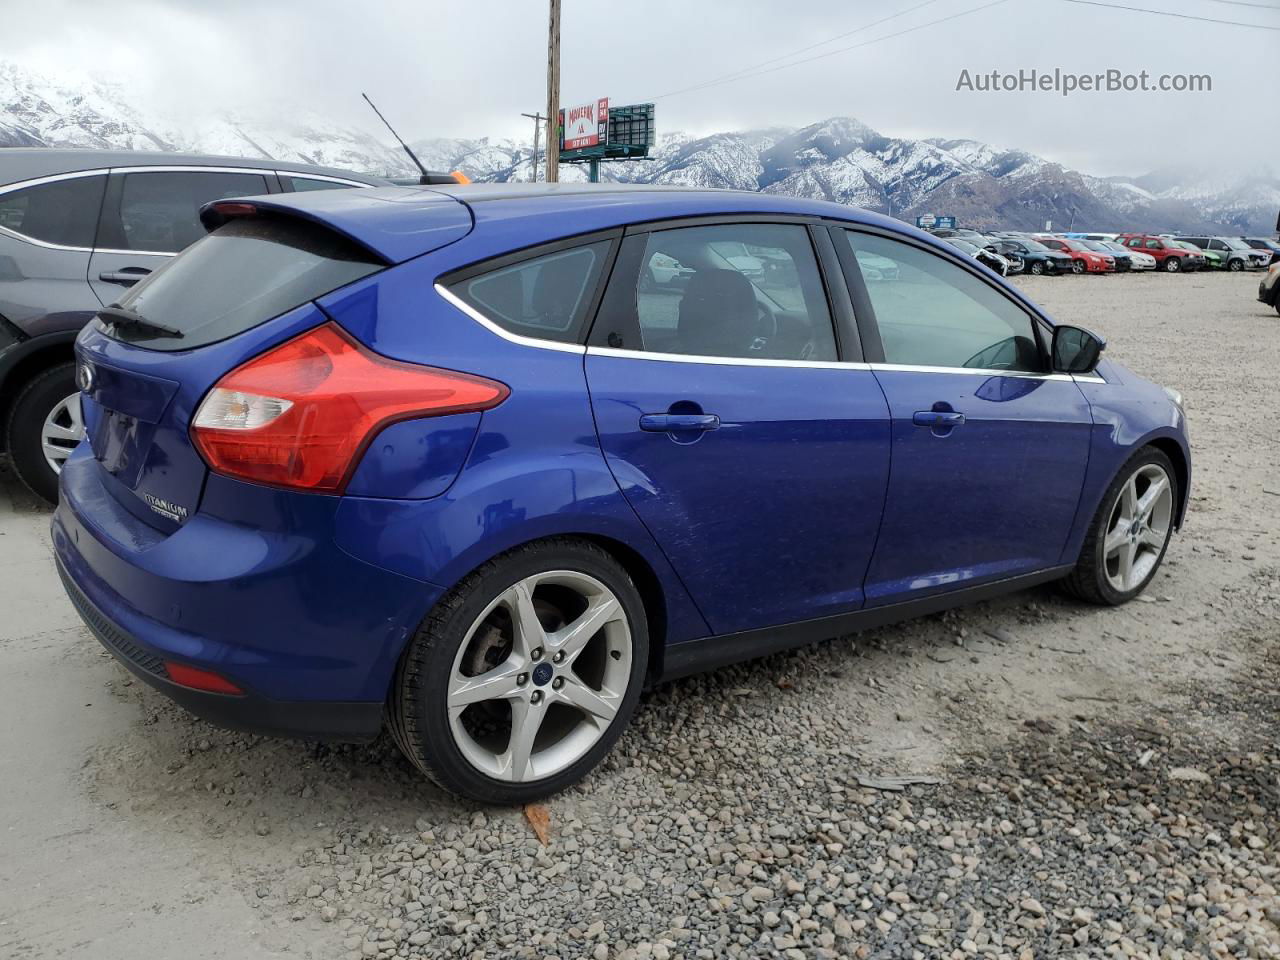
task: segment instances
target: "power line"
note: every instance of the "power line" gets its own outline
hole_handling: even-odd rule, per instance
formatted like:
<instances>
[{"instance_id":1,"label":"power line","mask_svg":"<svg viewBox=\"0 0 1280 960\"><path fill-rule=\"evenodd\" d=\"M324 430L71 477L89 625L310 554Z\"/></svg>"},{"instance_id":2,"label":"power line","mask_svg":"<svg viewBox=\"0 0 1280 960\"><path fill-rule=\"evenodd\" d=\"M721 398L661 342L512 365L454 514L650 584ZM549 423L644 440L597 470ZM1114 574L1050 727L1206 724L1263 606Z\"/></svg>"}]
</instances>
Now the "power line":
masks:
<instances>
[{"instance_id":1,"label":"power line","mask_svg":"<svg viewBox=\"0 0 1280 960\"><path fill-rule=\"evenodd\" d=\"M1162 16L1223 25L1230 25L1272 31L1280 31L1280 26L1273 26L1253 23L1230 21L1138 7L1126 6L1121 4L1100 2L1096 0L1062 0L1065 2L1117 10L1140 12L1150 15Z\"/></svg>"},{"instance_id":2,"label":"power line","mask_svg":"<svg viewBox=\"0 0 1280 960\"><path fill-rule=\"evenodd\" d=\"M765 75L865 47L944 23L1008 2L1008 0L993 0L991 2L941 18L879 37L803 59L793 61L769 68L706 83L663 95L669 97L681 93L708 88L752 77Z\"/></svg>"},{"instance_id":3,"label":"power line","mask_svg":"<svg viewBox=\"0 0 1280 960\"><path fill-rule=\"evenodd\" d=\"M708 85L739 78L759 68L768 66L853 35L910 13L937 2L939 0L924 0L924 2L843 33L817 42L782 55L740 68L725 74L710 78L695 85L648 98L648 100L657 100L698 89Z\"/></svg>"},{"instance_id":4,"label":"power line","mask_svg":"<svg viewBox=\"0 0 1280 960\"><path fill-rule=\"evenodd\" d=\"M1248 2L1248 0L1210 0L1213 2L1268 10L1274 12L1280 12L1280 6L1272 3L1260 3Z\"/></svg>"}]
</instances>

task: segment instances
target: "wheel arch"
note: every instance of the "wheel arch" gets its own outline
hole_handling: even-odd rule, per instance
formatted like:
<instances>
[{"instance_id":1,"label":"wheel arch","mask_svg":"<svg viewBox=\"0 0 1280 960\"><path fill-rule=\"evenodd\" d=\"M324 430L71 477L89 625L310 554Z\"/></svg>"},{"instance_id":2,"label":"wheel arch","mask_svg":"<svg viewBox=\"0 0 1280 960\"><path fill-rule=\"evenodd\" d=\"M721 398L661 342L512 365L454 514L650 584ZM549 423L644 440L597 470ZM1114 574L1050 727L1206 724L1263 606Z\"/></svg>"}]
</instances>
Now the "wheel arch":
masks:
<instances>
[{"instance_id":1,"label":"wheel arch","mask_svg":"<svg viewBox=\"0 0 1280 960\"><path fill-rule=\"evenodd\" d=\"M667 595L656 572L642 554L620 540L597 534L583 534L575 536L596 545L608 553L630 576L637 589L644 607L648 630L648 663L646 669L646 685L656 682L663 672L669 617Z\"/></svg>"},{"instance_id":2,"label":"wheel arch","mask_svg":"<svg viewBox=\"0 0 1280 960\"><path fill-rule=\"evenodd\" d=\"M1141 446L1151 446L1165 454L1173 465L1179 494L1175 504L1175 528L1180 530L1183 524L1189 499L1190 479L1190 466L1187 454L1181 443L1169 436L1157 436L1149 439Z\"/></svg>"},{"instance_id":3,"label":"wheel arch","mask_svg":"<svg viewBox=\"0 0 1280 960\"><path fill-rule=\"evenodd\" d=\"M13 355L4 358L4 362L0 369L0 450L6 449L8 422L13 404L25 385L42 372L61 363L74 361L74 342L78 331L67 331L33 338L16 346Z\"/></svg>"}]
</instances>

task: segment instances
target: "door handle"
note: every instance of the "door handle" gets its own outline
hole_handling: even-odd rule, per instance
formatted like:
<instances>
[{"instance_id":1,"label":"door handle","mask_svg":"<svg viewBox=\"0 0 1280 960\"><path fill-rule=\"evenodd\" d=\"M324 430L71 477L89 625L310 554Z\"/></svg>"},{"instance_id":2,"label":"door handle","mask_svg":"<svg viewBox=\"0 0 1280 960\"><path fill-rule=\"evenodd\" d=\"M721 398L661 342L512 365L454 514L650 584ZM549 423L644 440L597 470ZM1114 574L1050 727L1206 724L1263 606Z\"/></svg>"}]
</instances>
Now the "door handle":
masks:
<instances>
[{"instance_id":1,"label":"door handle","mask_svg":"<svg viewBox=\"0 0 1280 960\"><path fill-rule=\"evenodd\" d=\"M640 417L639 423L641 430L653 432L688 431L705 431L717 429L720 425L720 419L717 415L701 414L645 414Z\"/></svg>"},{"instance_id":2,"label":"door handle","mask_svg":"<svg viewBox=\"0 0 1280 960\"><path fill-rule=\"evenodd\" d=\"M120 271L104 271L99 274L100 281L131 286L147 276L152 271L144 268L126 268Z\"/></svg>"},{"instance_id":3,"label":"door handle","mask_svg":"<svg viewBox=\"0 0 1280 960\"><path fill-rule=\"evenodd\" d=\"M950 411L919 411L913 414L913 423L918 426L937 427L953 427L965 424L965 417L962 413Z\"/></svg>"}]
</instances>

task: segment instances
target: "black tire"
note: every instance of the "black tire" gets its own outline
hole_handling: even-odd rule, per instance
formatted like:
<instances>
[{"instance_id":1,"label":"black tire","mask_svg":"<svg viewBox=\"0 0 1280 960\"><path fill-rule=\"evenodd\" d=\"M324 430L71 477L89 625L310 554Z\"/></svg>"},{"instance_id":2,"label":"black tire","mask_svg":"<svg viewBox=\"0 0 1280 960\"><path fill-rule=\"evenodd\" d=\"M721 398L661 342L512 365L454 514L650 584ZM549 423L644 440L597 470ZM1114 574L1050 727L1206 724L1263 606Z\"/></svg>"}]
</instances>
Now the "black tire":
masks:
<instances>
[{"instance_id":1,"label":"black tire","mask_svg":"<svg viewBox=\"0 0 1280 960\"><path fill-rule=\"evenodd\" d=\"M1240 272L1244 270L1245 266L1244 261L1237 258L1229 259L1228 268L1232 272Z\"/></svg>"},{"instance_id":2,"label":"black tire","mask_svg":"<svg viewBox=\"0 0 1280 960\"><path fill-rule=\"evenodd\" d=\"M477 802L518 805L544 798L580 781L606 756L627 724L638 702L648 662L648 637L645 610L631 577L606 551L590 543L570 538L554 538L519 547L486 563L465 578L434 606L412 639L399 664L388 703L387 722L391 734L408 759L439 786ZM632 638L632 659L628 687L608 728L584 755L555 775L527 782L509 782L488 775L465 758L451 731L445 697L460 643L485 608L498 596L523 578L551 570L569 570L593 576L612 591L626 614Z\"/></svg>"},{"instance_id":3,"label":"black tire","mask_svg":"<svg viewBox=\"0 0 1280 960\"><path fill-rule=\"evenodd\" d=\"M1086 266L1083 260L1077 259L1073 259L1072 264L1072 270L1075 275L1083 275L1086 271Z\"/></svg>"},{"instance_id":4,"label":"black tire","mask_svg":"<svg viewBox=\"0 0 1280 960\"><path fill-rule=\"evenodd\" d=\"M6 427L6 443L16 474L34 494L52 504L58 502L58 473L50 467L43 453L41 433L45 419L58 403L77 392L74 362L65 362L57 365L35 376L22 387L11 409Z\"/></svg>"},{"instance_id":5,"label":"black tire","mask_svg":"<svg viewBox=\"0 0 1280 960\"><path fill-rule=\"evenodd\" d=\"M1034 261L1030 267L1030 273L1037 276L1042 275L1045 271L1044 264L1039 261Z\"/></svg>"},{"instance_id":6,"label":"black tire","mask_svg":"<svg viewBox=\"0 0 1280 960\"><path fill-rule=\"evenodd\" d=\"M1163 271L1171 273L1175 273L1181 271L1181 257L1171 256L1166 258L1163 264Z\"/></svg>"},{"instance_id":7,"label":"black tire","mask_svg":"<svg viewBox=\"0 0 1280 960\"><path fill-rule=\"evenodd\" d=\"M1107 490L1092 520L1075 568L1061 583L1067 593L1081 600L1099 605L1116 606L1126 603L1138 596L1149 584L1161 566L1172 536L1173 523L1171 518L1168 532L1156 561L1148 575L1139 584L1127 591L1119 591L1107 580L1103 544L1107 528L1124 486L1138 470L1147 465L1158 465L1166 472L1172 490L1174 510L1179 501L1178 478L1169 457L1157 448L1148 446L1141 449L1126 462Z\"/></svg>"}]
</instances>

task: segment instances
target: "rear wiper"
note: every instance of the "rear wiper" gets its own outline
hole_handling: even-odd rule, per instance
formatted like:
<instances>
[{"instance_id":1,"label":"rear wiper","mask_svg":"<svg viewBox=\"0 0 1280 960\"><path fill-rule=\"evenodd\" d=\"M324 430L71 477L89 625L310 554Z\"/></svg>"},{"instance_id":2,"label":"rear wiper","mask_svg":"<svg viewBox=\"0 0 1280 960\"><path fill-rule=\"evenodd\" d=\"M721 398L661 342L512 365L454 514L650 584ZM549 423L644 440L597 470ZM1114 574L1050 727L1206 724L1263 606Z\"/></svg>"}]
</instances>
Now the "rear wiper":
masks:
<instances>
[{"instance_id":1,"label":"rear wiper","mask_svg":"<svg viewBox=\"0 0 1280 960\"><path fill-rule=\"evenodd\" d=\"M176 328L155 321L149 320L134 311L122 307L117 304L113 304L102 308L98 311L99 315L116 326L144 327L176 338L183 338L183 333Z\"/></svg>"}]
</instances>

